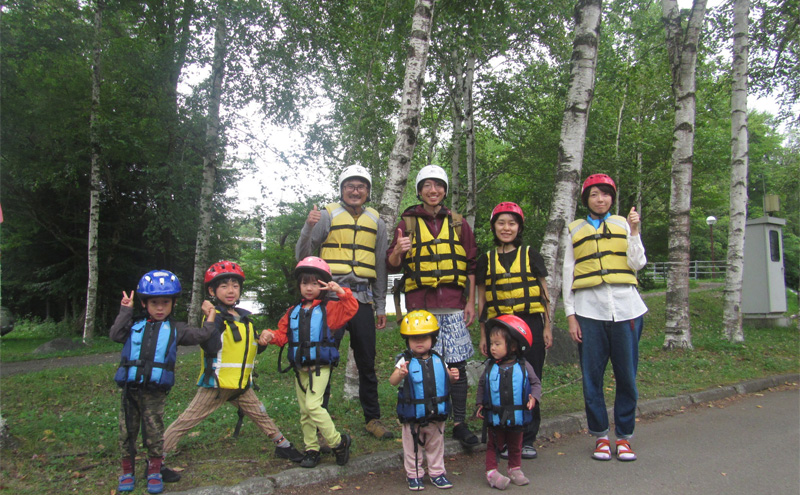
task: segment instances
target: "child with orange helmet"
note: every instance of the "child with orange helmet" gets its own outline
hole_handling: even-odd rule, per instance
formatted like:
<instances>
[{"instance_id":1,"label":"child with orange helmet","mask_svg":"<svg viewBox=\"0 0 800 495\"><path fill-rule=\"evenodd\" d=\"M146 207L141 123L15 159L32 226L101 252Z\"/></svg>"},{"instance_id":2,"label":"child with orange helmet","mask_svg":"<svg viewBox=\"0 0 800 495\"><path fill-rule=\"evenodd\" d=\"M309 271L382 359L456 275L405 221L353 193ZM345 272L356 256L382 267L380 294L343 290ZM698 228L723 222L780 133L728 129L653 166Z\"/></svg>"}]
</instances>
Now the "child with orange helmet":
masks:
<instances>
[{"instance_id":1,"label":"child with orange helmet","mask_svg":"<svg viewBox=\"0 0 800 495\"><path fill-rule=\"evenodd\" d=\"M259 341L261 345L273 344L282 347L288 345L288 356L291 366L285 370L293 369L296 376L295 388L300 411L300 419L305 445L305 454L300 463L300 467L313 468L319 463L321 447L317 434L318 430L328 445L332 446L338 466L348 463L352 438L346 433L340 433L336 428L327 409L323 405L324 394L329 382L332 369L339 362L339 352L331 329L342 328L359 310L358 302L349 288L343 288L333 281L330 266L319 257L310 256L301 260L296 266L294 274L301 297L300 302L289 309L279 321L277 330L263 330ZM332 293L338 296L338 300L328 300Z\"/></svg>"},{"instance_id":2,"label":"child with orange helmet","mask_svg":"<svg viewBox=\"0 0 800 495\"><path fill-rule=\"evenodd\" d=\"M245 276L237 262L221 261L210 266L205 275L205 286L209 296L217 303L215 309L215 330L211 338L202 345L203 353L197 392L187 409L166 429L164 449L168 453L174 450L178 442L186 433L227 402L238 408L244 415L248 416L261 431L268 435L274 444L276 456L298 463L304 458L281 433L252 388L252 373L256 354L265 351L266 345L259 344L259 336L249 318L250 312L235 306L239 301ZM171 469L165 469L171 480L180 477Z\"/></svg>"}]
</instances>

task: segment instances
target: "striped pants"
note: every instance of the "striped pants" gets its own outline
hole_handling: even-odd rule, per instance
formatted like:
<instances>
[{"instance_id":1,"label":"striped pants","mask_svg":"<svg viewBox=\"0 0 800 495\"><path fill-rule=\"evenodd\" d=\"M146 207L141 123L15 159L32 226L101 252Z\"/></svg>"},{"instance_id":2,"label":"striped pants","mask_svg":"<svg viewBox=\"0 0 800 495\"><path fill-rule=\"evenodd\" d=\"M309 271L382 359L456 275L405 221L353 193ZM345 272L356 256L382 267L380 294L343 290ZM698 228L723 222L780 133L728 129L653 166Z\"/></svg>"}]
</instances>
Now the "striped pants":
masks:
<instances>
[{"instance_id":1,"label":"striped pants","mask_svg":"<svg viewBox=\"0 0 800 495\"><path fill-rule=\"evenodd\" d=\"M260 430L266 434L274 441L282 439L282 435L274 422L266 412L265 408L251 388L244 391L233 389L220 389L199 387L192 401L186 409L167 429L164 435L164 452L173 452L179 441L184 435L225 403L229 402L235 407L241 408L245 415L251 419Z\"/></svg>"}]
</instances>

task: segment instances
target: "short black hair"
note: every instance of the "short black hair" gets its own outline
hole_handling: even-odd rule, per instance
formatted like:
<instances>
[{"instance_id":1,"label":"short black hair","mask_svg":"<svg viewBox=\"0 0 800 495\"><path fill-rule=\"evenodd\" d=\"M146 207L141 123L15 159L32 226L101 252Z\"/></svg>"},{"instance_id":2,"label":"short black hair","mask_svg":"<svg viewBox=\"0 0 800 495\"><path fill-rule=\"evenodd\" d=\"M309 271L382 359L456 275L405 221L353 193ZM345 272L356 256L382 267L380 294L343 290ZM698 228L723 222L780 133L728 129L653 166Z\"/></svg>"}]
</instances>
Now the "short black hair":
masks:
<instances>
[{"instance_id":1,"label":"short black hair","mask_svg":"<svg viewBox=\"0 0 800 495\"><path fill-rule=\"evenodd\" d=\"M215 291L222 283L227 283L231 281L235 281L239 283L240 289L243 287L243 282L240 277L236 276L223 276L215 279L208 283L208 287Z\"/></svg>"},{"instance_id":2,"label":"short black hair","mask_svg":"<svg viewBox=\"0 0 800 495\"><path fill-rule=\"evenodd\" d=\"M611 185L607 184L595 184L586 188L585 188L581 195L582 204L588 208L588 199L591 189L594 187L598 188L600 191L606 193L612 197L612 207L616 202L616 190Z\"/></svg>"},{"instance_id":3,"label":"short black hair","mask_svg":"<svg viewBox=\"0 0 800 495\"><path fill-rule=\"evenodd\" d=\"M505 327L501 325L495 325L487 329L487 342L492 335L502 335L506 343L507 355L504 357L513 356L519 356L521 353L520 347L516 340L512 336L509 330Z\"/></svg>"},{"instance_id":4,"label":"short black hair","mask_svg":"<svg viewBox=\"0 0 800 495\"><path fill-rule=\"evenodd\" d=\"M499 239L496 234L494 227L496 221L500 215L504 214L508 214L513 215L519 225L519 229L515 238L512 242L513 245L518 248L522 245L522 236L524 229L524 221L520 215L516 213L510 212L503 212L494 217L491 221L491 232L492 230L494 244L497 246L501 246L503 243Z\"/></svg>"}]
</instances>

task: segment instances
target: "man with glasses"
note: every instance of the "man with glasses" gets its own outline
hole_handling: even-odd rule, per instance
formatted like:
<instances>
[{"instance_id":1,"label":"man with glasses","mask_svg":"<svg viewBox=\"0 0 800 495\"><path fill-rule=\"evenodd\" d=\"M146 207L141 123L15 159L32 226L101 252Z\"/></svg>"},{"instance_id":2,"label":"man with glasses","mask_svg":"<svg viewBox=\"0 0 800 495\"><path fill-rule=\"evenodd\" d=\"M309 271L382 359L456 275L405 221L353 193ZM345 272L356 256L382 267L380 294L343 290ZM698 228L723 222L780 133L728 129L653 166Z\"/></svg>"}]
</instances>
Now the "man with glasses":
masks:
<instances>
[{"instance_id":1,"label":"man with glasses","mask_svg":"<svg viewBox=\"0 0 800 495\"><path fill-rule=\"evenodd\" d=\"M387 275L384 257L387 246L386 226L375 209L363 206L369 199L372 178L364 167L355 165L345 168L339 178L340 202L328 204L321 211L315 206L309 213L297 243L295 253L298 261L315 254L319 248L319 257L325 260L331 268L334 281L343 287L348 287L359 302L358 314L337 334L337 343L346 329L350 331L350 341L359 375L359 396L366 423L366 430L379 439L390 439L394 436L380 421L381 414L378 399L378 384L375 372L376 330L386 328L385 304Z\"/></svg>"}]
</instances>

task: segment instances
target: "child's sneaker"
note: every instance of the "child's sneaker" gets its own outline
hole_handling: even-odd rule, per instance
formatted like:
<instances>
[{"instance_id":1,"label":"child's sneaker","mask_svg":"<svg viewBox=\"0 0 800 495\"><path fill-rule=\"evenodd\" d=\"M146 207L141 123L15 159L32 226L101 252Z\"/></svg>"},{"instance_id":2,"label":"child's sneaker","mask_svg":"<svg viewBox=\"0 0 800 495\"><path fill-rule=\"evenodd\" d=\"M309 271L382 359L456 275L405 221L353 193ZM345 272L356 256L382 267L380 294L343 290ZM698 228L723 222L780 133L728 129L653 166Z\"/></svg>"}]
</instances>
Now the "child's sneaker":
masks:
<instances>
[{"instance_id":1,"label":"child's sneaker","mask_svg":"<svg viewBox=\"0 0 800 495\"><path fill-rule=\"evenodd\" d=\"M304 455L302 454L290 443L288 447L283 447L275 446L275 456L282 458L287 459L293 462L300 462L304 459Z\"/></svg>"},{"instance_id":2,"label":"child's sneaker","mask_svg":"<svg viewBox=\"0 0 800 495\"><path fill-rule=\"evenodd\" d=\"M320 452L312 450L306 450L305 454L300 463L300 466L304 468L312 468L317 466L320 461Z\"/></svg>"},{"instance_id":3,"label":"child's sneaker","mask_svg":"<svg viewBox=\"0 0 800 495\"><path fill-rule=\"evenodd\" d=\"M500 474L495 468L487 473L487 480L490 486L497 489L501 490L505 490L510 482L509 478Z\"/></svg>"},{"instance_id":4,"label":"child's sneaker","mask_svg":"<svg viewBox=\"0 0 800 495\"><path fill-rule=\"evenodd\" d=\"M119 483L117 491L122 492L133 492L135 485L135 477L133 473L127 473L119 476Z\"/></svg>"},{"instance_id":5,"label":"child's sneaker","mask_svg":"<svg viewBox=\"0 0 800 495\"><path fill-rule=\"evenodd\" d=\"M350 436L346 433L341 433L341 440L340 444L332 449L336 459L336 463L341 466L347 464L350 454L351 440Z\"/></svg>"},{"instance_id":6,"label":"child's sneaker","mask_svg":"<svg viewBox=\"0 0 800 495\"><path fill-rule=\"evenodd\" d=\"M431 479L431 483L436 487L441 489L445 489L452 488L453 486L452 482L449 481L444 474L443 474Z\"/></svg>"},{"instance_id":7,"label":"child's sneaker","mask_svg":"<svg viewBox=\"0 0 800 495\"><path fill-rule=\"evenodd\" d=\"M516 468L509 471L509 477L512 483L516 485L521 486L529 484L530 480L526 477L525 477L520 468Z\"/></svg>"},{"instance_id":8,"label":"child's sneaker","mask_svg":"<svg viewBox=\"0 0 800 495\"><path fill-rule=\"evenodd\" d=\"M414 491L419 491L424 490L423 478L407 478L407 481L409 490Z\"/></svg>"}]
</instances>

